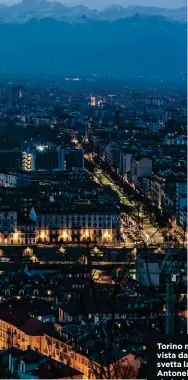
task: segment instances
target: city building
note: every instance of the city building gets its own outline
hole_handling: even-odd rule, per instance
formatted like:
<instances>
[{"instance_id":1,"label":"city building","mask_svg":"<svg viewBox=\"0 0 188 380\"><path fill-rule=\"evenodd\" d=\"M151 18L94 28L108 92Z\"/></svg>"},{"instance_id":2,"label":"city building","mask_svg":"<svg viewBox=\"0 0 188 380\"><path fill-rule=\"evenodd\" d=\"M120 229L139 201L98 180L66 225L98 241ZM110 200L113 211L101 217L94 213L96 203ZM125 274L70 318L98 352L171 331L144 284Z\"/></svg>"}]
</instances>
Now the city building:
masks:
<instances>
[{"instance_id":1,"label":"city building","mask_svg":"<svg viewBox=\"0 0 188 380\"><path fill-rule=\"evenodd\" d=\"M77 243L90 241L92 243L100 242L101 243L118 242L120 237L120 214L118 209L109 204L103 205L102 211L99 204L97 205L93 204L93 205L82 204L71 207L67 203L67 206L63 208L57 208L54 206L50 208L36 210L37 219L36 220L36 238L38 243L42 243L49 242L53 243L58 242L68 242Z\"/></svg>"},{"instance_id":2,"label":"city building","mask_svg":"<svg viewBox=\"0 0 188 380\"><path fill-rule=\"evenodd\" d=\"M5 235L10 232L14 232L16 230L17 226L17 212L12 210L9 209L11 208L1 207L0 210L0 229L1 233L5 233ZM7 237L4 238L7 239Z\"/></svg>"},{"instance_id":3,"label":"city building","mask_svg":"<svg viewBox=\"0 0 188 380\"><path fill-rule=\"evenodd\" d=\"M176 183L176 214L178 222L180 223L180 217L181 219L181 225L182 223L182 211L183 213L186 208L187 210L187 185L186 181L182 183L180 182ZM184 217L183 218L184 220Z\"/></svg>"},{"instance_id":4,"label":"city building","mask_svg":"<svg viewBox=\"0 0 188 380\"><path fill-rule=\"evenodd\" d=\"M96 98L95 97L91 95L90 99L91 99L90 105L94 107L96 106Z\"/></svg>"},{"instance_id":5,"label":"city building","mask_svg":"<svg viewBox=\"0 0 188 380\"><path fill-rule=\"evenodd\" d=\"M38 146L33 153L35 158L35 169L36 171L41 170L59 170L63 169L62 162L62 153L60 148L58 148L51 146Z\"/></svg>"},{"instance_id":6,"label":"city building","mask_svg":"<svg viewBox=\"0 0 188 380\"><path fill-rule=\"evenodd\" d=\"M22 85L13 85L12 88L12 100L15 101L19 99L23 98L23 94L24 88Z\"/></svg>"},{"instance_id":7,"label":"city building","mask_svg":"<svg viewBox=\"0 0 188 380\"><path fill-rule=\"evenodd\" d=\"M48 358L40 353L29 348L24 351L16 347L12 347L4 350L0 353L0 358L3 368L7 370L7 373L13 374L17 376L17 378L22 379L29 378L38 379L47 378L45 379L54 378L61 379L59 378L68 379L83 379L83 374L76 370L62 363L56 361L52 359Z\"/></svg>"},{"instance_id":8,"label":"city building","mask_svg":"<svg viewBox=\"0 0 188 380\"><path fill-rule=\"evenodd\" d=\"M37 146L37 147L29 149L29 151L23 153L23 159L22 157L23 162L22 166L24 171L52 171L73 170L84 170L84 152L82 149L68 148L58 147L51 145L47 145L45 146L41 145Z\"/></svg>"},{"instance_id":9,"label":"city building","mask_svg":"<svg viewBox=\"0 0 188 380\"><path fill-rule=\"evenodd\" d=\"M3 245L15 245L32 246L36 244L36 229L34 225L30 225L30 226L26 225L22 226L17 226L16 222L15 220L13 225L13 222L8 229L8 226L6 227L7 229L5 229L5 221L4 224L0 221L0 244Z\"/></svg>"},{"instance_id":10,"label":"city building","mask_svg":"<svg viewBox=\"0 0 188 380\"><path fill-rule=\"evenodd\" d=\"M65 149L64 153L65 169L68 170L75 170L75 169L79 170L83 170L84 168L84 151L81 149L72 149L68 148L66 149Z\"/></svg>"},{"instance_id":11,"label":"city building","mask_svg":"<svg viewBox=\"0 0 188 380\"><path fill-rule=\"evenodd\" d=\"M151 196L152 200L157 206L160 210L162 203L162 191L164 190L165 184L165 178L163 178L160 176L159 176L156 175L151 178Z\"/></svg>"},{"instance_id":12,"label":"city building","mask_svg":"<svg viewBox=\"0 0 188 380\"><path fill-rule=\"evenodd\" d=\"M1 149L0 152L0 170L3 171L5 170L9 172L18 172L23 170L23 156L22 151L18 150L11 150Z\"/></svg>"},{"instance_id":13,"label":"city building","mask_svg":"<svg viewBox=\"0 0 188 380\"><path fill-rule=\"evenodd\" d=\"M128 153L125 152L121 150L120 155L120 174L121 172L124 178L128 177L127 176L127 173L131 170L132 154Z\"/></svg>"},{"instance_id":14,"label":"city building","mask_svg":"<svg viewBox=\"0 0 188 380\"><path fill-rule=\"evenodd\" d=\"M131 168L131 172L132 182L135 184L137 180L137 178L146 177L151 177L152 175L152 160L147 158L142 158L139 160L138 160L133 157L132 156Z\"/></svg>"},{"instance_id":15,"label":"city building","mask_svg":"<svg viewBox=\"0 0 188 380\"><path fill-rule=\"evenodd\" d=\"M181 227L184 231L187 231L187 207L184 207L186 208L180 210L179 215L179 223Z\"/></svg>"},{"instance_id":16,"label":"city building","mask_svg":"<svg viewBox=\"0 0 188 380\"><path fill-rule=\"evenodd\" d=\"M15 355L19 363L17 371L22 379L34 373L34 363L37 366L36 376L41 367L44 369L45 357L48 361L48 366L50 361L50 369L56 368L59 362L59 369L63 369L63 364L68 367L64 367L64 372L65 378L71 378L65 375L68 371L73 374L73 378L77 376L80 378L96 378L100 374L102 369L106 373L110 370L112 378L116 378L117 374L123 369L123 363L130 359L134 359L133 355L126 355L123 350L113 347L113 357L109 362L107 351L105 353L105 362L101 361L97 354L92 349L92 344L88 343L81 334L81 327L75 326L72 331L71 325L63 327L61 320L54 324L46 324L39 321L28 316L26 312L22 314L14 309L10 310L6 310L2 308L0 312L0 347L2 351L0 355L5 365L8 359L10 373L12 373L15 365ZM7 351L9 347L13 347L9 351L9 358L7 358ZM83 326L84 332L88 332ZM42 372L47 374L47 371Z\"/></svg>"},{"instance_id":17,"label":"city building","mask_svg":"<svg viewBox=\"0 0 188 380\"><path fill-rule=\"evenodd\" d=\"M14 311L13 315L10 311L6 311L0 315L0 349L2 350L6 349L10 346L15 346L25 351L27 350L28 346L30 346L32 350L36 350L40 351L41 344L42 338L41 328L42 322L24 315L21 316L19 312Z\"/></svg>"},{"instance_id":18,"label":"city building","mask_svg":"<svg viewBox=\"0 0 188 380\"><path fill-rule=\"evenodd\" d=\"M107 145L105 153L105 159L109 166L115 168L119 168L120 158L120 148L117 144L113 143Z\"/></svg>"},{"instance_id":19,"label":"city building","mask_svg":"<svg viewBox=\"0 0 188 380\"><path fill-rule=\"evenodd\" d=\"M22 155L22 170L28 172L34 170L35 170L35 162L34 155L28 152L23 152Z\"/></svg>"},{"instance_id":20,"label":"city building","mask_svg":"<svg viewBox=\"0 0 188 380\"><path fill-rule=\"evenodd\" d=\"M8 174L0 173L0 187L15 187L17 184L17 177L16 175Z\"/></svg>"}]
</instances>

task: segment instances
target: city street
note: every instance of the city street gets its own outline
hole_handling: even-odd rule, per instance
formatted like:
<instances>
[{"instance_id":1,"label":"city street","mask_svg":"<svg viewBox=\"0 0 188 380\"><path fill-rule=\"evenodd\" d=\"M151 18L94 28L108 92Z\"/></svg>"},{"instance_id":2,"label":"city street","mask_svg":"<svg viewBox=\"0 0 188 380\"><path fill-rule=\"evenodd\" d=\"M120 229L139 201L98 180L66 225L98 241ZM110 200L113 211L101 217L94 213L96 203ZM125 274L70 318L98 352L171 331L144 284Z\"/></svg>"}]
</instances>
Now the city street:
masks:
<instances>
[{"instance_id":1,"label":"city street","mask_svg":"<svg viewBox=\"0 0 188 380\"><path fill-rule=\"evenodd\" d=\"M147 241L149 243L163 244L164 238L161 231L157 231L157 228L152 225L149 220L146 216L142 214L142 210L139 211L139 216L143 221L143 228L142 232L138 234L138 230L136 229L137 225L138 214L136 209L130 215L122 214L122 232L125 237L126 241L128 245L134 242L142 243L144 241L147 245ZM109 186L119 198L120 204L127 206L133 207L135 206L134 201L130 202L126 195L120 187L111 179L109 175L104 174L104 173L95 163L93 159L87 156L87 159L91 161L95 168L94 172L93 177L96 182L100 183L105 186ZM126 230L130 232L131 230L132 235L127 236ZM153 240L150 241L151 237Z\"/></svg>"},{"instance_id":2,"label":"city street","mask_svg":"<svg viewBox=\"0 0 188 380\"><path fill-rule=\"evenodd\" d=\"M118 186L110 176L110 175L106 173L97 165L92 156L87 154L84 158L94 165L94 172L93 177L95 181L105 186L109 186L116 195L123 206L127 206L133 208L133 211L128 215L122 211L122 222L126 222L126 226L122 224L122 233L126 239L123 241L126 241L126 245L130 245L134 242L139 243L143 242L152 244L156 244L160 245L164 243L164 237L161 229L151 223L153 218L153 223L155 223L155 218L154 213L150 219L150 215L145 216L142 205L140 205L139 211L137 204L132 200L128 199L127 195L124 193L123 189ZM177 239L176 240L180 246L187 246L187 236L183 237L183 232L178 226L173 236ZM142 233L135 230L136 224L138 227L138 220L139 218L139 225L142 220ZM126 233L126 227L128 230L129 237ZM131 231L132 236L130 236L130 229Z\"/></svg>"}]
</instances>

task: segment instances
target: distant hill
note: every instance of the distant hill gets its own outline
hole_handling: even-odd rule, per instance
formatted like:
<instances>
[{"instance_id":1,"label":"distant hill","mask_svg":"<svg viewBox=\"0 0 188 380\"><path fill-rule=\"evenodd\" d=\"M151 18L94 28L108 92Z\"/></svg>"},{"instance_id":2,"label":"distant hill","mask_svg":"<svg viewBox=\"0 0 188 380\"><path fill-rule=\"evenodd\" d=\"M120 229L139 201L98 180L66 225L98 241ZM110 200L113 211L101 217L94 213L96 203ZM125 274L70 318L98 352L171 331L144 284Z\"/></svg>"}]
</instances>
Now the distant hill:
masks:
<instances>
[{"instance_id":1,"label":"distant hill","mask_svg":"<svg viewBox=\"0 0 188 380\"><path fill-rule=\"evenodd\" d=\"M186 72L186 24L155 16L150 17L144 16L136 16L112 21L100 21L84 19L82 23L69 23L48 18L40 20L33 19L24 23L0 23L0 44L1 50L0 73L56 74L61 75L90 75L94 72L98 75L105 75L111 73L125 78L140 76L155 76L161 78L180 77L181 72Z\"/></svg>"}]
</instances>

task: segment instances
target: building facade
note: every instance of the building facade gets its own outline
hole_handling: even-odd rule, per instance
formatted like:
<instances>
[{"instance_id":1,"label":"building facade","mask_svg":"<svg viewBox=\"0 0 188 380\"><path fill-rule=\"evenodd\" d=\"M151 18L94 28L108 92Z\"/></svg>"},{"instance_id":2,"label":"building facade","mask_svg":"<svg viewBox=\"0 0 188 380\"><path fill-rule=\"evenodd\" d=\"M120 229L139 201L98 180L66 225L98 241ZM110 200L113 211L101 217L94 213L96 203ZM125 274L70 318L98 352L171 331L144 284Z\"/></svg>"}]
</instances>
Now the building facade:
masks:
<instances>
[{"instance_id":1,"label":"building facade","mask_svg":"<svg viewBox=\"0 0 188 380\"><path fill-rule=\"evenodd\" d=\"M139 160L134 160L136 159L132 158L131 168L131 172L132 182L136 184L137 178L147 177L151 177L152 175L152 160L147 158L143 158Z\"/></svg>"},{"instance_id":2,"label":"building facade","mask_svg":"<svg viewBox=\"0 0 188 380\"><path fill-rule=\"evenodd\" d=\"M177 183L176 186L176 215L178 223L180 223L180 216L182 211L187 208L187 183L185 182L181 183Z\"/></svg>"},{"instance_id":3,"label":"building facade","mask_svg":"<svg viewBox=\"0 0 188 380\"><path fill-rule=\"evenodd\" d=\"M36 231L36 240L38 243L51 242L53 243L58 242L69 242L75 243L84 242L88 240L91 242L106 242L106 243L119 241L120 237L120 214L118 213L103 212L93 213L84 213L80 214L72 212L54 213L41 213L43 212L37 214Z\"/></svg>"}]
</instances>

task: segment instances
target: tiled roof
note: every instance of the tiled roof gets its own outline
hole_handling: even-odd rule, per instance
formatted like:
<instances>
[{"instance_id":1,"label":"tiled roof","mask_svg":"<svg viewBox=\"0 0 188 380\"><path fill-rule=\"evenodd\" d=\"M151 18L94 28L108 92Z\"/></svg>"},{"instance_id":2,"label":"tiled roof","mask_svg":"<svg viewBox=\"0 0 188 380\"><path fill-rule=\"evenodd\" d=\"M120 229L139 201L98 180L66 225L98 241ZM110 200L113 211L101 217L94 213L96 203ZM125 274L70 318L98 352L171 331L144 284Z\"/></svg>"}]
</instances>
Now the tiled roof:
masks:
<instances>
[{"instance_id":1,"label":"tiled roof","mask_svg":"<svg viewBox=\"0 0 188 380\"><path fill-rule=\"evenodd\" d=\"M19 326L19 329L24 332L28 335L35 336L39 336L43 335L42 332L43 323L36 319L30 318L27 322L22 325Z\"/></svg>"},{"instance_id":2,"label":"tiled roof","mask_svg":"<svg viewBox=\"0 0 188 380\"><path fill-rule=\"evenodd\" d=\"M26 315L21 314L20 312L15 312L17 311L12 312L11 310L8 310L0 312L0 320L2 320L10 324L16 326L14 327L18 327L26 323L29 319L30 318Z\"/></svg>"}]
</instances>

